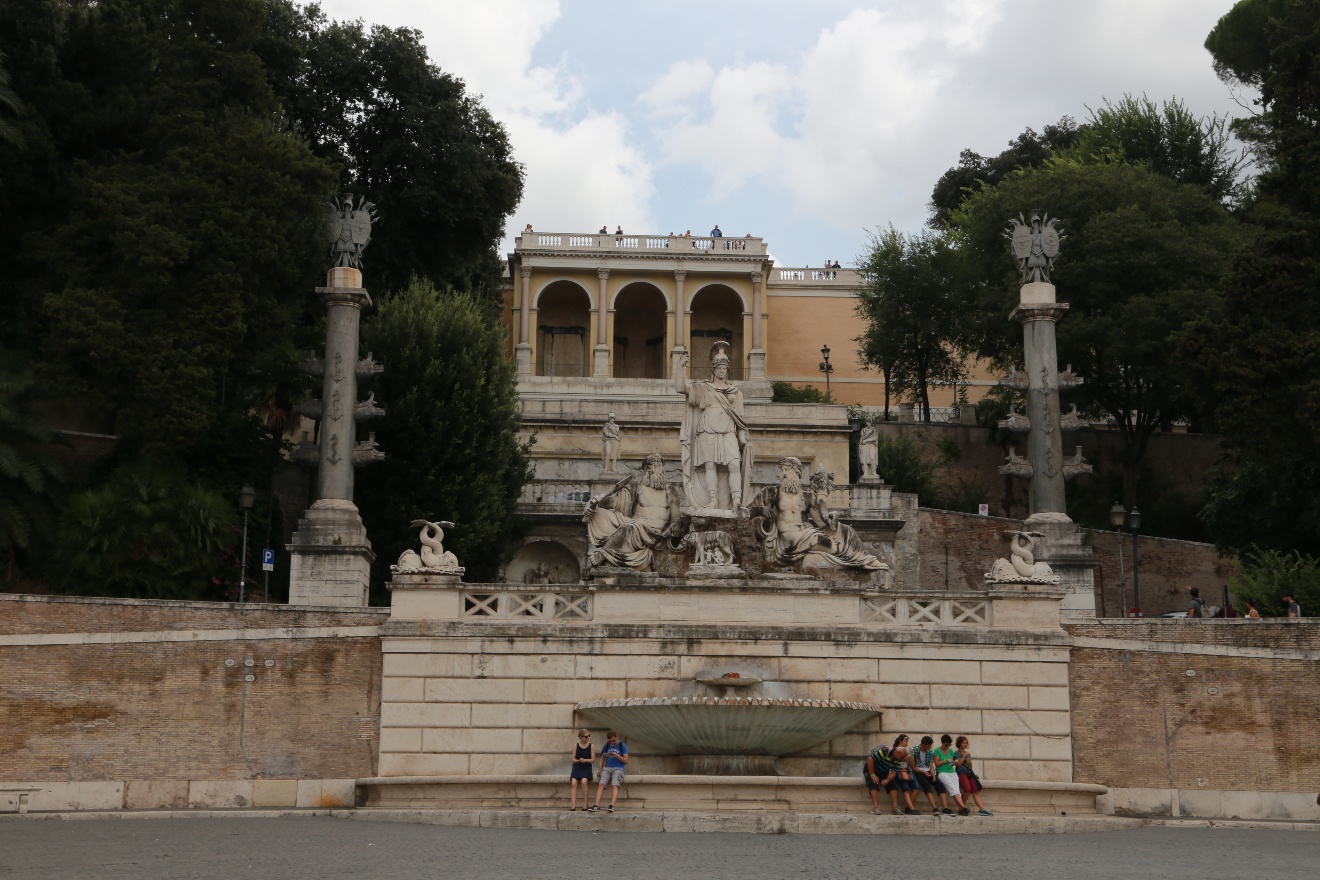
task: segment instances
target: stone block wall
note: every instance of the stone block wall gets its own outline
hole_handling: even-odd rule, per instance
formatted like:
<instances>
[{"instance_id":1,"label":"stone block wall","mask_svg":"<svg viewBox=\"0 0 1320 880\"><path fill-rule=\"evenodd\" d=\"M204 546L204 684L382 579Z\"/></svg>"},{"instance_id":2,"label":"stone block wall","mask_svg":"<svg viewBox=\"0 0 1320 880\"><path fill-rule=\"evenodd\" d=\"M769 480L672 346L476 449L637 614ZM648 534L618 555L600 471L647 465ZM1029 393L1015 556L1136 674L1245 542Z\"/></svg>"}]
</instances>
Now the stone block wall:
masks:
<instances>
[{"instance_id":1,"label":"stone block wall","mask_svg":"<svg viewBox=\"0 0 1320 880\"><path fill-rule=\"evenodd\" d=\"M1305 620L1225 621L1135 620L1064 624L1074 638L1071 675L1075 780L1105 785L1113 789L1113 810L1132 815L1235 816L1247 818L1320 819L1315 793L1320 784L1320 737L1314 720L1320 717L1320 625Z\"/></svg>"},{"instance_id":2,"label":"stone block wall","mask_svg":"<svg viewBox=\"0 0 1320 880\"><path fill-rule=\"evenodd\" d=\"M542 628L491 623L483 625L431 625L423 638L384 636L380 772L381 776L566 774L575 726L583 724L572 708L580 701L649 697L717 695L694 679L734 671L763 680L740 696L874 702L886 708L881 721L779 762L780 773L799 776L855 775L870 748L899 734L970 736L985 779L1071 782L1067 650L1060 639L1040 635L1034 644L1015 643L1010 634L966 633L944 641L924 632L891 633L843 628L813 632L750 626L576 626L551 636ZM676 759L647 753L644 731L621 731L636 754L630 773L676 773Z\"/></svg>"},{"instance_id":3,"label":"stone block wall","mask_svg":"<svg viewBox=\"0 0 1320 880\"><path fill-rule=\"evenodd\" d=\"M917 555L911 560L918 571L916 588L935 594L946 589L951 591L984 590L984 574L996 559L1008 556L1008 544L1001 534L1022 527L1019 520L921 508L917 512ZM1219 604L1219 584L1227 583L1236 567L1235 560L1221 557L1213 545L1168 539L1139 537L1139 551L1142 603L1149 618L1166 612L1187 609L1185 584L1198 586L1209 603ZM1096 562L1096 616L1123 617L1119 556L1121 548L1129 606L1132 600L1131 536L1112 532L1088 531L1084 538L1091 544Z\"/></svg>"},{"instance_id":4,"label":"stone block wall","mask_svg":"<svg viewBox=\"0 0 1320 880\"><path fill-rule=\"evenodd\" d=\"M376 632L384 610L353 612L262 606L0 595L0 718L0 780L43 786L32 798L32 809L352 804L352 779L375 772L379 705L380 642Z\"/></svg>"}]
</instances>

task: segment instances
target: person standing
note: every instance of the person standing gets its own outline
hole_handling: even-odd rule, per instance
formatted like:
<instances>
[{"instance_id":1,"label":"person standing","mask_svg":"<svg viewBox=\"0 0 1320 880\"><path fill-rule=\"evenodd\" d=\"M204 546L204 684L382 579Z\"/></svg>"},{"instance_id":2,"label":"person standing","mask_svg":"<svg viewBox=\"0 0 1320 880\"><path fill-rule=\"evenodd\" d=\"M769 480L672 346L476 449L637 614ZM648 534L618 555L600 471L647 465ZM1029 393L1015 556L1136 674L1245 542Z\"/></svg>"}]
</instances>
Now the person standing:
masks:
<instances>
[{"instance_id":1,"label":"person standing","mask_svg":"<svg viewBox=\"0 0 1320 880\"><path fill-rule=\"evenodd\" d=\"M612 729L607 732L607 743L602 749L599 756L601 764L598 789L594 805L587 810L594 813L600 811L600 802L607 784L612 790L611 799L607 809L611 813L615 812L619 788L624 778L624 770L630 759L627 745L619 740L618 732Z\"/></svg>"},{"instance_id":2,"label":"person standing","mask_svg":"<svg viewBox=\"0 0 1320 880\"><path fill-rule=\"evenodd\" d=\"M1198 588L1188 586L1190 601L1187 615L1188 619L1198 619L1206 617L1205 611L1206 607L1204 600L1200 598Z\"/></svg>"},{"instance_id":3,"label":"person standing","mask_svg":"<svg viewBox=\"0 0 1320 880\"><path fill-rule=\"evenodd\" d=\"M1245 603L1247 610L1244 616L1248 619L1252 619L1256 620L1260 619L1260 615L1255 603L1251 600L1245 600Z\"/></svg>"},{"instance_id":4,"label":"person standing","mask_svg":"<svg viewBox=\"0 0 1320 880\"><path fill-rule=\"evenodd\" d=\"M595 760L594 746L591 741L590 731L584 728L578 731L578 740L573 750L572 765L570 780L571 790L570 811L575 811L578 788L580 782L582 791L583 810L587 811L590 796L589 787L593 777L592 766Z\"/></svg>"},{"instance_id":5,"label":"person standing","mask_svg":"<svg viewBox=\"0 0 1320 880\"><path fill-rule=\"evenodd\" d=\"M710 233L710 237L722 237L723 233L717 223Z\"/></svg>"},{"instance_id":6,"label":"person standing","mask_svg":"<svg viewBox=\"0 0 1320 880\"><path fill-rule=\"evenodd\" d=\"M953 747L953 741L951 735L945 734L941 736L941 747L933 752L936 780L945 792L958 806L958 814L965 816L970 813L961 796L957 770L957 752ZM947 815L953 815L953 810L946 808L942 812Z\"/></svg>"},{"instance_id":7,"label":"person standing","mask_svg":"<svg viewBox=\"0 0 1320 880\"><path fill-rule=\"evenodd\" d=\"M1289 618L1301 618L1302 616L1299 604L1291 593L1281 597L1286 609L1286 616Z\"/></svg>"},{"instance_id":8,"label":"person standing","mask_svg":"<svg viewBox=\"0 0 1320 880\"><path fill-rule=\"evenodd\" d=\"M971 762L972 755L968 738L964 736L959 736L956 742L957 754L956 764L960 790L964 797L974 802L978 808L980 816L988 817L994 815L985 808L980 796L983 786L973 770Z\"/></svg>"}]
</instances>

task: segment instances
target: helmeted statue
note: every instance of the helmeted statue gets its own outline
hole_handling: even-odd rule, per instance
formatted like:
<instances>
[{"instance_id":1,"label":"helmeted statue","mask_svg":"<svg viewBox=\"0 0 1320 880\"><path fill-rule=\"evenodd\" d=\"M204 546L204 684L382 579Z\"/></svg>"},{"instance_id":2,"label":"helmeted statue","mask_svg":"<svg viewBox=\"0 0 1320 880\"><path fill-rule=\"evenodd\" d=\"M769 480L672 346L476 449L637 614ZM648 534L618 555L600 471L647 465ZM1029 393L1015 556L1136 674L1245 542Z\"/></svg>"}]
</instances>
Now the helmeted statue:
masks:
<instances>
[{"instance_id":1,"label":"helmeted statue","mask_svg":"<svg viewBox=\"0 0 1320 880\"><path fill-rule=\"evenodd\" d=\"M780 461L782 475L779 484L761 490L751 505L754 527L768 550L779 564L807 568L854 568L869 571L887 570L888 566L870 552L852 527L840 521L838 515L829 510L825 493L801 482L802 462L789 456Z\"/></svg>"},{"instance_id":2,"label":"helmeted statue","mask_svg":"<svg viewBox=\"0 0 1320 880\"><path fill-rule=\"evenodd\" d=\"M1018 219L1011 219L1004 235L1010 239L1012 251L1022 271L1021 283L1050 282L1049 274L1059 253L1061 240L1063 236L1057 227L1058 219L1053 219L1037 210L1031 210L1029 219L1024 219L1020 213Z\"/></svg>"},{"instance_id":3,"label":"helmeted statue","mask_svg":"<svg viewBox=\"0 0 1320 880\"><path fill-rule=\"evenodd\" d=\"M737 510L750 495L753 454L748 427L743 415L743 396L740 390L728 382L730 363L729 344L721 339L711 349L712 377L708 380L688 380L685 373L690 359L684 354L674 378L676 391L688 397L680 432L684 494L691 508ZM728 500L723 499L719 490L720 470L727 474Z\"/></svg>"},{"instance_id":4,"label":"helmeted statue","mask_svg":"<svg viewBox=\"0 0 1320 880\"><path fill-rule=\"evenodd\" d=\"M371 226L376 217L374 204L363 197L356 200L352 194L345 194L335 202L325 202L323 213L323 232L325 240L329 243L335 267L351 267L360 269L362 265L362 255L371 238Z\"/></svg>"},{"instance_id":5,"label":"helmeted statue","mask_svg":"<svg viewBox=\"0 0 1320 880\"><path fill-rule=\"evenodd\" d=\"M678 491L668 485L662 457L658 454L648 455L641 475L632 474L620 481L609 492L591 499L584 510L583 521L587 524L589 544L587 563L592 567L606 565L651 571L654 558L653 549L664 538L677 536L681 524Z\"/></svg>"}]
</instances>

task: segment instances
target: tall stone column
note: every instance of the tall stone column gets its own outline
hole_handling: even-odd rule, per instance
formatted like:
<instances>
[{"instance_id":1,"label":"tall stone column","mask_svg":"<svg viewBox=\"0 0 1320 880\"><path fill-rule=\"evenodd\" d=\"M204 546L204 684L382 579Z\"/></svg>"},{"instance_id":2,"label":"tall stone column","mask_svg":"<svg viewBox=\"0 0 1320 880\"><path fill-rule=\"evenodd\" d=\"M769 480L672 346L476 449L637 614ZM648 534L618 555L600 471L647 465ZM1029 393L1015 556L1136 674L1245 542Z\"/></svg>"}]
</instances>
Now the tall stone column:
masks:
<instances>
[{"instance_id":1,"label":"tall stone column","mask_svg":"<svg viewBox=\"0 0 1320 880\"><path fill-rule=\"evenodd\" d=\"M597 305L598 317L597 341L593 354L593 378L608 378L610 374L609 361L609 337L607 291L607 283L610 269L601 267L597 269L598 279L598 301Z\"/></svg>"},{"instance_id":2,"label":"tall stone column","mask_svg":"<svg viewBox=\"0 0 1320 880\"><path fill-rule=\"evenodd\" d=\"M681 370L681 358L687 352L685 320L686 316L686 299L684 290L686 274L686 270L680 269L674 271L674 275L676 287L676 295L674 313L674 339L671 351L671 364L670 377L678 375Z\"/></svg>"},{"instance_id":3,"label":"tall stone column","mask_svg":"<svg viewBox=\"0 0 1320 880\"><path fill-rule=\"evenodd\" d=\"M762 346L762 315L763 311L762 288L763 274L759 272L754 272L750 274L753 291L751 334L751 349L749 353L748 366L749 372L747 377L749 381L765 381L765 366L766 354Z\"/></svg>"},{"instance_id":4,"label":"tall stone column","mask_svg":"<svg viewBox=\"0 0 1320 880\"><path fill-rule=\"evenodd\" d=\"M530 344L530 320L531 278L532 270L530 266L522 265L520 269L521 281L521 290L519 330L519 340L515 348L517 371L519 377L528 376L532 374L531 362L532 358L532 348Z\"/></svg>"},{"instance_id":5,"label":"tall stone column","mask_svg":"<svg viewBox=\"0 0 1320 880\"><path fill-rule=\"evenodd\" d=\"M1020 303L1010 317L1023 325L1025 370L1027 379L1026 405L1030 428L1028 435L1028 452L1033 471L1029 486L1029 522L1038 521L1069 522L1066 513L1064 463L1060 420L1056 333L1055 324L1068 308L1068 304L1055 302L1055 286L1049 282L1035 281L1022 285L1020 293Z\"/></svg>"}]
</instances>

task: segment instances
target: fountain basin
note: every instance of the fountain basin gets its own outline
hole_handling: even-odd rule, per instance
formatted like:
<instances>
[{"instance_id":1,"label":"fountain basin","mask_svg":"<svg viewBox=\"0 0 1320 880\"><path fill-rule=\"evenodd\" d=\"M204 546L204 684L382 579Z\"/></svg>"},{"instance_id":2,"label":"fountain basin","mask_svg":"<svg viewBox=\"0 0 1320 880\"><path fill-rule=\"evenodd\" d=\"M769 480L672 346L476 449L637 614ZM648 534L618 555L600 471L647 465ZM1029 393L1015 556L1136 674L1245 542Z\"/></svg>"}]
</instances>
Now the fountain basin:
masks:
<instances>
[{"instance_id":1,"label":"fountain basin","mask_svg":"<svg viewBox=\"0 0 1320 880\"><path fill-rule=\"evenodd\" d=\"M827 741L849 731L883 712L879 705L845 701L726 697L672 697L590 701L576 704L575 709L590 724L618 729L626 738L635 738L666 754L689 756L781 756L798 752Z\"/></svg>"}]
</instances>

